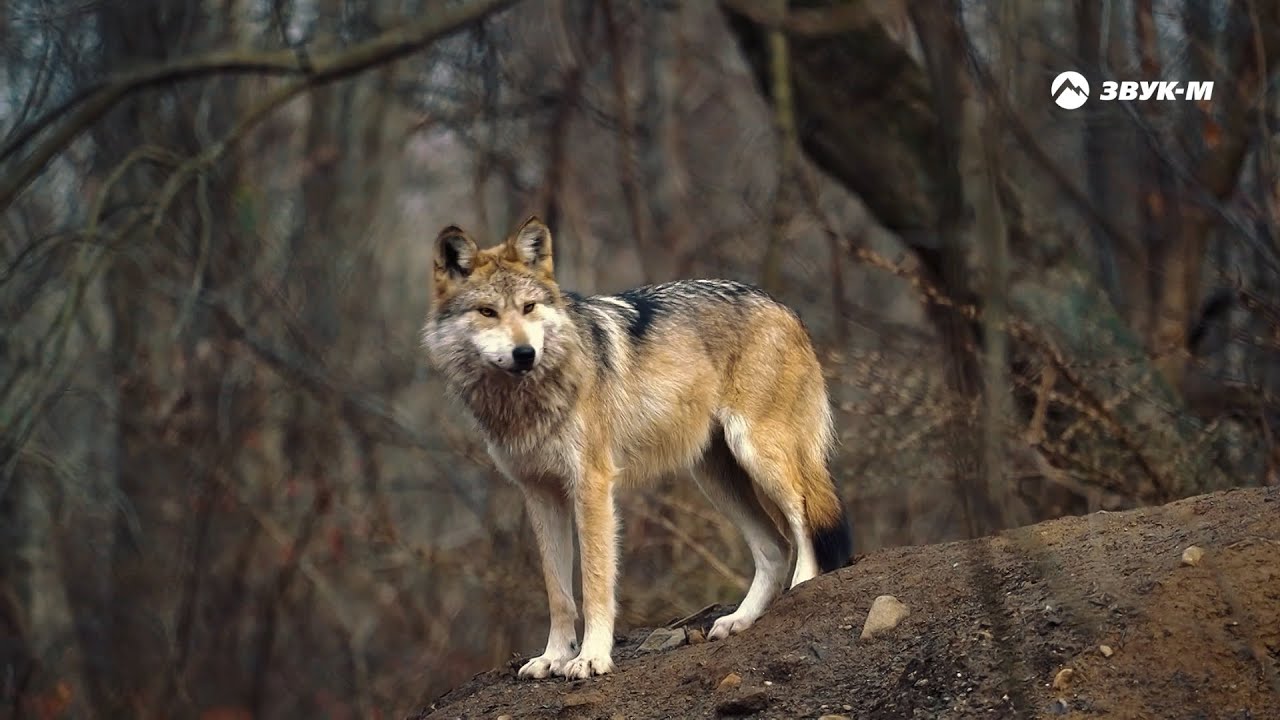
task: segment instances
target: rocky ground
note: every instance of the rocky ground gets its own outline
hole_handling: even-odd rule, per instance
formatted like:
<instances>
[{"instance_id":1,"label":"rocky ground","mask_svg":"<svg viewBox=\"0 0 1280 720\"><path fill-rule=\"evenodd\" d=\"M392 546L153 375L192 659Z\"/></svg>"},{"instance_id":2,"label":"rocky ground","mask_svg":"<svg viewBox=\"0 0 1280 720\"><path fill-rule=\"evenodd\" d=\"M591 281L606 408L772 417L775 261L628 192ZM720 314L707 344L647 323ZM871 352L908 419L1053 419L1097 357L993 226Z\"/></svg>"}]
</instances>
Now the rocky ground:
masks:
<instances>
[{"instance_id":1,"label":"rocky ground","mask_svg":"<svg viewBox=\"0 0 1280 720\"><path fill-rule=\"evenodd\" d=\"M731 608L714 608L664 629L638 629L619 639L616 673L586 681L517 682L513 676L522 659L472 679L420 712L417 718L664 718L742 716L765 718L1004 718L1280 718L1280 487L1202 495L1161 507L1060 519L974 541L891 549L856 558L852 566L819 578L783 596L751 630L719 643L698 642L713 618ZM896 626L866 640L860 637L874 599L893 594L908 610Z\"/></svg>"}]
</instances>

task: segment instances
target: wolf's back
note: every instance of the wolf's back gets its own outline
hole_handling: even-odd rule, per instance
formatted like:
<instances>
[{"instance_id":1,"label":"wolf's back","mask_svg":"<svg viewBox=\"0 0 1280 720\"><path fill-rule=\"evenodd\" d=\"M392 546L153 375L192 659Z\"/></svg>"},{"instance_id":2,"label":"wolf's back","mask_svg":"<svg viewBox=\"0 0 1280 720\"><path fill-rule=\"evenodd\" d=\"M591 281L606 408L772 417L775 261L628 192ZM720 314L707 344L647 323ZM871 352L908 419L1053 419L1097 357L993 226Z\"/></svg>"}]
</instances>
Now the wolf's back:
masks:
<instances>
[{"instance_id":1,"label":"wolf's back","mask_svg":"<svg viewBox=\"0 0 1280 720\"><path fill-rule=\"evenodd\" d=\"M823 573L846 565L853 551L851 522L827 469L827 459L835 438L832 415L824 379L809 333L796 313L756 286L729 280L684 280L637 288L611 296L573 297L587 342L605 371L619 372L616 382L633 389L668 381L683 369L669 360L672 356L685 359L686 370L707 358L719 370L720 383L754 399L759 421L784 429L796 449L798 473L792 480L804 498L804 510L818 564ZM753 403L736 403L728 396L726 409L741 415L748 425L758 420L745 408ZM790 417L779 423L777 408L790 407Z\"/></svg>"}]
</instances>

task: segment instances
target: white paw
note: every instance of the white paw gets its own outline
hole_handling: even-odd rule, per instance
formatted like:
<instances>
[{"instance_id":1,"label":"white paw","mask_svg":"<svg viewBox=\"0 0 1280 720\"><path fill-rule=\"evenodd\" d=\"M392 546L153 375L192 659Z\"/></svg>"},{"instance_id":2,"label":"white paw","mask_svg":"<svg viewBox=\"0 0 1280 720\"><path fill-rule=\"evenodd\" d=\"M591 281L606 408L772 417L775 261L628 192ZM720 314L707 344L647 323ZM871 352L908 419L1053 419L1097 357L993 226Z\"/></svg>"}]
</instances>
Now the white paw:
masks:
<instances>
[{"instance_id":1,"label":"white paw","mask_svg":"<svg viewBox=\"0 0 1280 720\"><path fill-rule=\"evenodd\" d=\"M589 655L584 652L566 664L563 675L568 679L585 679L597 675L603 675L614 671L614 664L608 654Z\"/></svg>"},{"instance_id":2,"label":"white paw","mask_svg":"<svg viewBox=\"0 0 1280 720\"><path fill-rule=\"evenodd\" d=\"M753 624L756 618L746 615L739 615L735 613L717 619L708 635L708 640L721 640L745 630Z\"/></svg>"},{"instance_id":3,"label":"white paw","mask_svg":"<svg viewBox=\"0 0 1280 720\"><path fill-rule=\"evenodd\" d=\"M562 676L566 665L572 656L561 656L545 654L527 661L517 673L519 679L541 679L553 676Z\"/></svg>"}]
</instances>

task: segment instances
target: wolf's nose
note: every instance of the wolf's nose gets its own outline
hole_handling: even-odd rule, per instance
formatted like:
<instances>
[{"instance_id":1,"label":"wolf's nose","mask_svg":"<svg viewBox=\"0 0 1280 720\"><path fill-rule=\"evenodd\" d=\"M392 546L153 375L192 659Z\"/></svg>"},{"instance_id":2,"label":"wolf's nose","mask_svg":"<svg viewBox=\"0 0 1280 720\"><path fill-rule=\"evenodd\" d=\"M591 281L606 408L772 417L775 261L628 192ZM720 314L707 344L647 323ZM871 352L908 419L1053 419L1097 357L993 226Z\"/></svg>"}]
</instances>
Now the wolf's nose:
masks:
<instances>
[{"instance_id":1,"label":"wolf's nose","mask_svg":"<svg viewBox=\"0 0 1280 720\"><path fill-rule=\"evenodd\" d=\"M536 350L530 345L525 344L517 346L513 349L512 354L514 364L516 369L528 369L532 367L536 354Z\"/></svg>"}]
</instances>

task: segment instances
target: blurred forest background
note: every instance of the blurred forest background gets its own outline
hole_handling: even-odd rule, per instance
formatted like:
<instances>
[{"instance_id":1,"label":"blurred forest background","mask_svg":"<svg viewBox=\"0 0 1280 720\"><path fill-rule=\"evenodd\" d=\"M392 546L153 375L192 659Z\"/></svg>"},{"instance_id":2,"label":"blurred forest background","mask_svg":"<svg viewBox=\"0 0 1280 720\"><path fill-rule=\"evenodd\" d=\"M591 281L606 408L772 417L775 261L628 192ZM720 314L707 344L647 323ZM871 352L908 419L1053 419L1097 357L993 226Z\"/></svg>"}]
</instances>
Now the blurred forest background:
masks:
<instances>
[{"instance_id":1,"label":"blurred forest background","mask_svg":"<svg viewBox=\"0 0 1280 720\"><path fill-rule=\"evenodd\" d=\"M680 277L715 276L759 282L798 310L815 335L831 384L842 444L832 468L855 520L858 550L959 538L1069 513L1126 508L1232 486L1276 483L1280 467L1280 257L1276 67L1280 65L1280 3L1275 0L869 0L804 2L727 0L7 0L0 16L0 717L389 717L545 639L545 597L518 493L500 479L419 351L435 231L454 222L495 243L532 211L553 227L560 283L590 293ZM662 492L626 494L621 624L662 623L711 602L736 602L751 573L745 544L679 476ZM1214 81L1210 101L1097 102L1102 79ZM1053 77L1070 68L1090 78L1093 100L1075 112L1056 108L1048 95Z\"/></svg>"}]
</instances>

